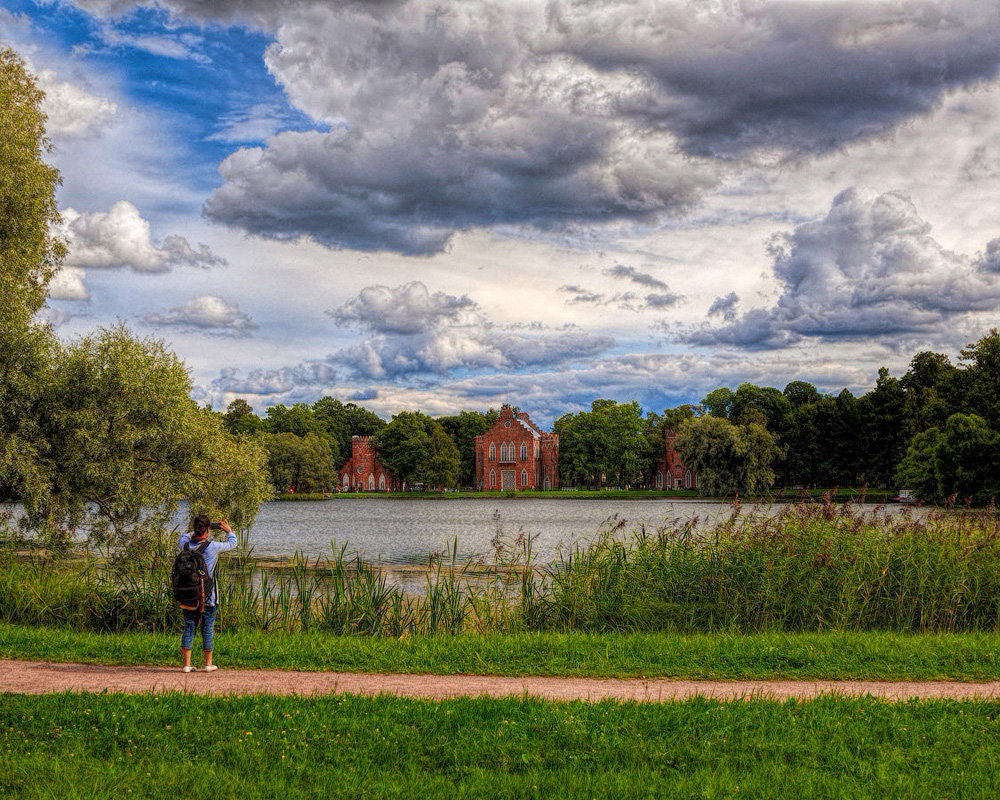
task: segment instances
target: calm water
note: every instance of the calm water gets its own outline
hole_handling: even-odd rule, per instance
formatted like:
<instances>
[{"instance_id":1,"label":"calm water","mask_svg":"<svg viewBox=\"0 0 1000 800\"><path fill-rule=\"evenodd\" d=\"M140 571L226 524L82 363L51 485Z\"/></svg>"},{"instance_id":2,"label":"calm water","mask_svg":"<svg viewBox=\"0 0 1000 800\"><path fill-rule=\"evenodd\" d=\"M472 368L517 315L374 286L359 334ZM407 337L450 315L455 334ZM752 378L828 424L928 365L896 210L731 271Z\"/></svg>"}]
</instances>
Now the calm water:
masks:
<instances>
[{"instance_id":1,"label":"calm water","mask_svg":"<svg viewBox=\"0 0 1000 800\"><path fill-rule=\"evenodd\" d=\"M521 530L533 536L537 561L551 560L559 548L592 538L604 522L616 514L627 521L629 530L641 524L654 529L667 523L680 526L693 519L706 524L731 513L730 505L698 500L597 500L545 498L509 499L505 498L432 500L400 499L339 499L322 502L274 502L262 506L249 537L256 555L283 556L299 551L313 557L330 555L330 541L348 542L351 550L358 550L365 560L392 564L423 563L431 551L443 552L457 536L460 558L492 553L490 543L496 533L498 521L507 534L515 535ZM906 507L891 505L886 508L889 513L900 513ZM924 513L922 509L910 509L914 513ZM865 505L866 512L876 506ZM776 514L778 505L769 510Z\"/></svg>"}]
</instances>

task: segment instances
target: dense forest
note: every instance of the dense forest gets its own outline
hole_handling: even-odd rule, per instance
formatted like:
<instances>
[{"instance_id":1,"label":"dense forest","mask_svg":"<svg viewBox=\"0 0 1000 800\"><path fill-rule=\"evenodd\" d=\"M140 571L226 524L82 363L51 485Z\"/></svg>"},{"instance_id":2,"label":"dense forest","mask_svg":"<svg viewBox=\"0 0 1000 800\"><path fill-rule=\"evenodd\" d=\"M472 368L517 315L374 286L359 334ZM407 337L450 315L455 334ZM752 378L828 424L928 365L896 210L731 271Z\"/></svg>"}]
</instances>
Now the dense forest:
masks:
<instances>
[{"instance_id":1,"label":"dense forest","mask_svg":"<svg viewBox=\"0 0 1000 800\"><path fill-rule=\"evenodd\" d=\"M552 427L560 437L560 479L564 486L649 486L663 451L665 429L679 431L677 446L686 462L698 471L703 489L711 493L760 492L776 486L909 487L924 499L987 502L1000 486L1000 336L995 329L962 351L957 364L941 353L921 352L913 357L905 374L895 378L883 367L872 390L858 397L847 390L825 395L808 382L795 380L781 389L744 383L734 390L719 387L694 404L644 414L639 404L597 398L589 410L562 415ZM473 485L474 437L488 430L498 411L467 411L435 420L419 412L401 412L388 423L360 406L325 397L310 405L270 406L261 419L244 400L233 401L221 419L228 432L258 436L268 451L274 486L312 492L336 486L336 468L350 456L352 435L371 436L383 463L408 482L447 487Z\"/></svg>"}]
</instances>

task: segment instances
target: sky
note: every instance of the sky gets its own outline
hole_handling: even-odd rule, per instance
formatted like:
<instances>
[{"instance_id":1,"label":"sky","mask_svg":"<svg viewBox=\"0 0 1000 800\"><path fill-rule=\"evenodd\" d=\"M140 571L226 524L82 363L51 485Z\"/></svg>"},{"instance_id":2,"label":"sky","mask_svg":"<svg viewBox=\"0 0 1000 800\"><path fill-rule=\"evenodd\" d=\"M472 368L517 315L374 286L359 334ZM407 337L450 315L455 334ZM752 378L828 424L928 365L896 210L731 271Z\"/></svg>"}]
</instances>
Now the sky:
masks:
<instances>
[{"instance_id":1,"label":"sky","mask_svg":"<svg viewBox=\"0 0 1000 800\"><path fill-rule=\"evenodd\" d=\"M45 92L52 161L61 172L59 231L70 249L44 314L65 341L119 321L140 335L163 339L188 364L197 400L221 409L240 396L257 409L332 396L362 404L387 418L402 409L441 415L514 403L543 425L605 397L659 411L744 382L775 386L806 379L825 392L870 390L881 365L900 376L918 350L957 353L997 324L1000 295L1000 12L994 0L745 0L0 0L0 41L20 52Z\"/></svg>"}]
</instances>

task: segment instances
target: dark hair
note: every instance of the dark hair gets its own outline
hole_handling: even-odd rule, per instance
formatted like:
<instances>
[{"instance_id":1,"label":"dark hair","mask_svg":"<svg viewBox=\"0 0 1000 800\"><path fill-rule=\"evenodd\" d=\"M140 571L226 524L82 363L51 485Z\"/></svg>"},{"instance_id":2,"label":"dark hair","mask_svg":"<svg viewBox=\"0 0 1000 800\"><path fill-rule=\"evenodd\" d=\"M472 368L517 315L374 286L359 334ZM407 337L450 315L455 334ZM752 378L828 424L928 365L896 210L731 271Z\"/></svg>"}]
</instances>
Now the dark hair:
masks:
<instances>
[{"instance_id":1,"label":"dark hair","mask_svg":"<svg viewBox=\"0 0 1000 800\"><path fill-rule=\"evenodd\" d=\"M193 519L193 529L195 538L201 538L209 531L211 523L210 518L204 514L198 514Z\"/></svg>"}]
</instances>

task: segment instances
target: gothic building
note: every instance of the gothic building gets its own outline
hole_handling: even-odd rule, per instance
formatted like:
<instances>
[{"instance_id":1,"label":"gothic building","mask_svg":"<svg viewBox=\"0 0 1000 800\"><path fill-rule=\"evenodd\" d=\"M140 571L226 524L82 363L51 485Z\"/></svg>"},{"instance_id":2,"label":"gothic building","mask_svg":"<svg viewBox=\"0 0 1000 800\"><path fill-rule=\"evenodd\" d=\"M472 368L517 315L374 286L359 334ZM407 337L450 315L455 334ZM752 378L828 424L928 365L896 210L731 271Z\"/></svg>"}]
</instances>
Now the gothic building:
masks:
<instances>
[{"instance_id":1,"label":"gothic building","mask_svg":"<svg viewBox=\"0 0 1000 800\"><path fill-rule=\"evenodd\" d=\"M503 406L497 420L489 430L475 438L475 488L479 490L536 489L558 489L558 435L544 432L533 423L527 413L521 412L515 414L509 406Z\"/></svg>"},{"instance_id":2,"label":"gothic building","mask_svg":"<svg viewBox=\"0 0 1000 800\"><path fill-rule=\"evenodd\" d=\"M342 491L400 491L404 488L400 480L377 460L377 456L369 437L354 435L352 439L352 455L339 471L339 482Z\"/></svg>"},{"instance_id":3,"label":"gothic building","mask_svg":"<svg viewBox=\"0 0 1000 800\"><path fill-rule=\"evenodd\" d=\"M672 430L665 430L665 451L663 459L659 462L654 479L656 489L676 489L683 488L690 489L697 488L697 475L685 466L674 446L677 433Z\"/></svg>"}]
</instances>

